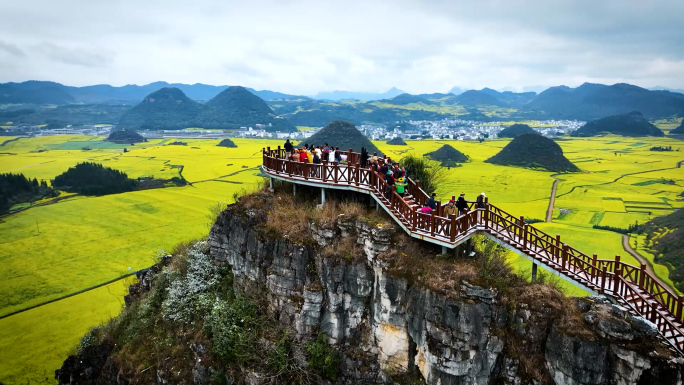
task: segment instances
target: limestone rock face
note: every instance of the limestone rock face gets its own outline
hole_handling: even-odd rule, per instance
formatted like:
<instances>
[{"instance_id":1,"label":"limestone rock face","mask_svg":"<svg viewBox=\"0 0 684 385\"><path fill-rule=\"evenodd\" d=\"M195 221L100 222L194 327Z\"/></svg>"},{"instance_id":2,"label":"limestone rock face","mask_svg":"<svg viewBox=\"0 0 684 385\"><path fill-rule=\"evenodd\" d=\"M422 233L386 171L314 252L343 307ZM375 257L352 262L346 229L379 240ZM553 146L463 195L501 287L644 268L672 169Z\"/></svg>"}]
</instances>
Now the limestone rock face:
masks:
<instances>
[{"instance_id":1,"label":"limestone rock face","mask_svg":"<svg viewBox=\"0 0 684 385\"><path fill-rule=\"evenodd\" d=\"M576 326L563 324L553 310L531 303L512 303L504 298L508 294L462 281L449 290L430 289L393 274L380 254L393 247L394 230L341 215L333 229L310 225L311 240L301 244L260 231L266 213L232 207L219 216L209 235L210 254L217 264L230 264L235 291L245 293L265 293L269 312L283 324L290 327L296 339L311 340L321 331L341 351L341 374L335 384L377 383L392 384L394 374L417 370L428 385L644 385L648 384L669 385L681 384L684 360L671 356L657 339L653 325L600 297L576 299ZM60 384L133 384L135 379L124 379L108 357L112 347L88 347L80 357L70 357L55 374ZM192 370L194 384L210 383L208 368L204 364L208 348L203 345L192 345L195 361ZM135 301L139 293L149 290L159 267L139 272L140 283L133 287L128 301ZM330 256L323 251L338 239L353 247L343 256ZM251 371L246 376L246 383L271 384L269 377ZM157 374L159 384L168 383L160 369Z\"/></svg>"},{"instance_id":2,"label":"limestone rock face","mask_svg":"<svg viewBox=\"0 0 684 385\"><path fill-rule=\"evenodd\" d=\"M523 303L512 313L501 304L497 291L463 282L456 297L410 285L405 279L393 276L378 255L392 247L393 230L339 216L336 229L321 229L312 224L310 228L314 244L295 245L284 239L261 238L255 224L262 215L255 213L237 216L228 211L219 217L210 234L211 253L218 263L229 262L235 276L234 283L236 291L249 291L257 287L266 287L271 308L282 322L291 324L300 339L312 338L316 331L323 331L331 344L356 349L367 360L362 366L373 369L360 371L359 362L347 355L344 366L345 381L387 383L389 374L417 368L427 384L454 385L469 385L498 383L518 385L552 383L567 385L612 384L646 384L645 379L656 379L663 384L679 384L683 365L677 363L663 364L663 359L645 356L623 345L642 338L653 338L654 330L647 321L633 317L604 298L578 300L578 308L593 334L591 338L569 335L553 325L553 314L532 310ZM519 344L529 351L537 353L543 362L538 379L520 373L520 358L507 356L506 344ZM345 258L324 257L317 249L330 245L338 237L355 237L354 243L361 246L361 254Z\"/></svg>"}]
</instances>

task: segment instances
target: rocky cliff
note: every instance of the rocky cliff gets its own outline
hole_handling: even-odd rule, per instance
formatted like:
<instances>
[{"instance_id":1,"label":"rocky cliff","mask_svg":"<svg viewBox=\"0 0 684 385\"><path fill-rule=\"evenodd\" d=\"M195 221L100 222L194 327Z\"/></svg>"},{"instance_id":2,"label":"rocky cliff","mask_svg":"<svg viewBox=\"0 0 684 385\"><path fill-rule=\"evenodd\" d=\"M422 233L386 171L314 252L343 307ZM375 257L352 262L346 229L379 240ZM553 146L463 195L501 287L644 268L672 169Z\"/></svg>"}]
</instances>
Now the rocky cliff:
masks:
<instances>
[{"instance_id":1,"label":"rocky cliff","mask_svg":"<svg viewBox=\"0 0 684 385\"><path fill-rule=\"evenodd\" d=\"M339 374L334 380L312 380L329 383L421 383L447 385L506 384L565 384L570 385L611 384L682 384L682 360L675 357L658 341L653 326L600 297L568 299L544 284L530 285L518 279L511 279L502 284L498 277L486 280L477 261L461 261L433 255L411 256L421 249L387 223L377 223L361 216L342 215L326 223L308 223L305 239L296 239L292 234L272 232L273 196L261 196L262 204L238 204L230 207L218 217L209 235L208 254L217 266L229 266L232 273L232 288L242 296L262 296L268 313L291 332L294 341L311 341L319 334L340 351ZM79 357L70 357L56 374L61 384L136 383L117 367L117 360L106 359L113 347L101 343L85 348ZM187 349L194 358L193 383L209 383L207 364L212 362L212 352L204 345L187 342ZM276 379L254 369L237 376L226 372L226 382L256 384L279 383ZM135 296L153 287L148 276L134 288ZM163 370L156 375L157 383L174 383L164 378Z\"/></svg>"}]
</instances>

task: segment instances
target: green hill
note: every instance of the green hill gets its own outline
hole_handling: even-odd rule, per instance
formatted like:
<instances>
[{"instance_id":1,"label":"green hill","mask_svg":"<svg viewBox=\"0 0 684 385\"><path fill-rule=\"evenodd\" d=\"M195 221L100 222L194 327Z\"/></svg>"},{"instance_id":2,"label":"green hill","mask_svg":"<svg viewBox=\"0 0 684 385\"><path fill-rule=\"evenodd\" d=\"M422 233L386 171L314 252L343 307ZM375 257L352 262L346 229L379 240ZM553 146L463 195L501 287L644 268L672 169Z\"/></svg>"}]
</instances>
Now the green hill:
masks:
<instances>
[{"instance_id":1,"label":"green hill","mask_svg":"<svg viewBox=\"0 0 684 385\"><path fill-rule=\"evenodd\" d=\"M146 130L179 129L196 126L197 117L202 107L200 104L188 98L182 91L177 88L163 88L150 94L140 103L124 114L120 119L119 126L128 129L137 130L142 129Z\"/></svg>"},{"instance_id":2,"label":"green hill","mask_svg":"<svg viewBox=\"0 0 684 385\"><path fill-rule=\"evenodd\" d=\"M514 138L522 134L537 134L536 131L526 124L514 124L500 131L497 137L502 138Z\"/></svg>"},{"instance_id":3,"label":"green hill","mask_svg":"<svg viewBox=\"0 0 684 385\"><path fill-rule=\"evenodd\" d=\"M517 166L536 169L542 169L555 172L572 172L579 171L579 168L570 162L563 154L561 147L552 140L537 134L523 134L516 137L497 154L484 162L508 166Z\"/></svg>"},{"instance_id":4,"label":"green hill","mask_svg":"<svg viewBox=\"0 0 684 385\"><path fill-rule=\"evenodd\" d=\"M609 133L632 137L637 136L664 136L663 132L652 124L639 112L635 111L625 114L610 116L589 122L571 134L572 136L581 137L593 136L604 133Z\"/></svg>"},{"instance_id":5,"label":"green hill","mask_svg":"<svg viewBox=\"0 0 684 385\"><path fill-rule=\"evenodd\" d=\"M455 163L462 163L468 161L468 156L459 151L450 145L446 144L441 147L435 151L426 154L424 155L436 161L440 161L443 166L454 166Z\"/></svg>"},{"instance_id":6,"label":"green hill","mask_svg":"<svg viewBox=\"0 0 684 385\"><path fill-rule=\"evenodd\" d=\"M271 108L266 102L243 87L237 86L232 86L223 91L205 104L198 118L199 126L207 128L236 129L245 126L254 126L257 124L265 125L264 129L268 131L279 131L292 132L297 130L289 121L277 116Z\"/></svg>"},{"instance_id":7,"label":"green hill","mask_svg":"<svg viewBox=\"0 0 684 385\"><path fill-rule=\"evenodd\" d=\"M237 148L237 146L231 139L225 138L227 139L223 139L217 146L219 146L231 148Z\"/></svg>"},{"instance_id":8,"label":"green hill","mask_svg":"<svg viewBox=\"0 0 684 385\"><path fill-rule=\"evenodd\" d=\"M676 128L670 131L669 134L680 135L684 135L684 119L683 119L680 125Z\"/></svg>"},{"instance_id":9,"label":"green hill","mask_svg":"<svg viewBox=\"0 0 684 385\"><path fill-rule=\"evenodd\" d=\"M111 132L106 141L125 144L146 142L146 139L136 132L137 131L122 129L124 130L119 130Z\"/></svg>"},{"instance_id":10,"label":"green hill","mask_svg":"<svg viewBox=\"0 0 684 385\"><path fill-rule=\"evenodd\" d=\"M383 154L378 148L351 123L344 121L333 121L321 129L320 131L304 141L310 145L312 144L316 146L328 143L332 146L339 147L339 149L345 151L352 147L354 152L360 152L364 146L369 154L376 152L381 155Z\"/></svg>"},{"instance_id":11,"label":"green hill","mask_svg":"<svg viewBox=\"0 0 684 385\"><path fill-rule=\"evenodd\" d=\"M260 98L244 88L235 86L227 88L204 105L198 103L190 99L178 88L164 88L149 95L140 103L123 115L120 120L119 126L127 129L138 130L182 129L189 127L198 127L220 129L239 129L240 127L261 125L264 130L273 132L278 131L292 132L297 130L289 121L276 115L270 107Z\"/></svg>"},{"instance_id":12,"label":"green hill","mask_svg":"<svg viewBox=\"0 0 684 385\"><path fill-rule=\"evenodd\" d=\"M404 140L400 137L396 137L386 142L386 144L391 145L407 145Z\"/></svg>"}]
</instances>

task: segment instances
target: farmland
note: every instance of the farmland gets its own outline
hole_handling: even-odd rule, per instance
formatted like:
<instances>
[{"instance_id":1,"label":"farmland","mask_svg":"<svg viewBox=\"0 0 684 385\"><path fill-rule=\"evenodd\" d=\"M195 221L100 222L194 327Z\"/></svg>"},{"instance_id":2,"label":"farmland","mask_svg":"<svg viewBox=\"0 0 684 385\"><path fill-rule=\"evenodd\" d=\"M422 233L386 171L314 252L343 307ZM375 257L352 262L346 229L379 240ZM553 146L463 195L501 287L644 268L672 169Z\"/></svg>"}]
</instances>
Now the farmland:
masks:
<instances>
[{"instance_id":1,"label":"farmland","mask_svg":"<svg viewBox=\"0 0 684 385\"><path fill-rule=\"evenodd\" d=\"M11 141L0 147L0 172L24 173L28 177L49 180L80 161L91 161L126 172L129 177L169 178L181 175L192 185L96 197L73 196L53 204L35 206L0 220L0 258L3 268L0 273L0 316L53 300L149 266L160 249L170 250L179 242L202 237L208 232L208 211L217 201L231 202L235 195L254 189L260 179L261 147L280 145L283 141L234 139L237 148L216 147L218 140L187 140L187 146L169 146L170 139L153 140L133 146L103 142L102 138L51 136ZM582 169L583 173L559 174L483 163L507 144L508 140L478 142L434 141L407 141L407 146L391 146L380 140L373 143L393 159L409 153L424 154L449 143L470 157L470 161L448 171L448 180L438 187L438 196L444 200L463 192L471 200L484 191L492 203L513 214L538 219L545 219L554 180L558 181L551 223L541 223L534 225L551 234L560 234L563 240L587 254L598 254L599 258L611 258L619 254L625 262L637 264L636 260L623 251L619 233L593 229L593 225L622 227L668 213L684 205L680 197L684 184L684 170L675 166L684 159L682 152L651 152L651 146L684 147L684 142L666 139L609 137L558 141L567 157ZM50 373L66 354L65 346L75 346L84 331L117 313L124 288L123 280L112 284L23 312L0 320L0 381L11 383L30 378L32 382L52 382ZM530 269L530 262L512 256L511 261L521 270ZM656 273L665 277L668 269L656 265ZM40 352L52 352L44 361ZM28 377L38 371L46 376ZM52 329L60 332L51 337ZM571 293L582 294L573 288Z\"/></svg>"}]
</instances>

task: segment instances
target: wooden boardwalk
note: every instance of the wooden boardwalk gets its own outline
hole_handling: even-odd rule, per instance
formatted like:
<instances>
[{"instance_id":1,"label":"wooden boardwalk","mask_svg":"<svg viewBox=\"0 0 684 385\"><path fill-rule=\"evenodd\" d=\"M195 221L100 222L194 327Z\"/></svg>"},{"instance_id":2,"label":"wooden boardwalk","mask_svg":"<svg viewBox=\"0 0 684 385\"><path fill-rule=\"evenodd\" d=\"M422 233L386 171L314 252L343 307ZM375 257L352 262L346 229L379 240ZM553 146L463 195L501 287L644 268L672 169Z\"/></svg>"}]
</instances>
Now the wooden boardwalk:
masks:
<instances>
[{"instance_id":1,"label":"wooden boardwalk","mask_svg":"<svg viewBox=\"0 0 684 385\"><path fill-rule=\"evenodd\" d=\"M611 297L634 315L640 316L654 324L663 339L679 354L684 354L684 321L682 311L684 299L665 286L648 271L646 265L634 266L620 261L619 255L612 259L599 259L596 254L589 256L562 242L559 235L552 236L526 223L523 216L516 217L487 202L484 209L472 209L461 216L448 218L443 215L445 205L438 201L438 209L429 214L420 213L418 209L427 203L429 196L420 187L420 182L409 179L404 198L392 191L387 195L388 186L377 170L360 167L360 154L351 150L342 152L348 163L338 164L325 162L317 165L288 160L283 149L268 149L263 152L263 171L271 177L316 187L358 191L370 194L410 236L449 248L454 248L467 240L475 234L483 234L491 238L548 269L558 272L574 282L591 290ZM379 158L379 164L387 160Z\"/></svg>"}]
</instances>

